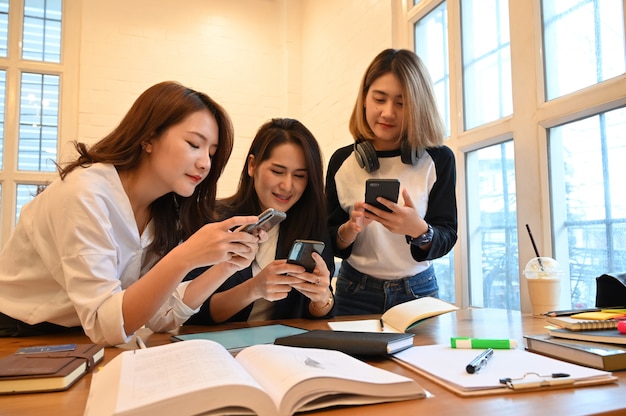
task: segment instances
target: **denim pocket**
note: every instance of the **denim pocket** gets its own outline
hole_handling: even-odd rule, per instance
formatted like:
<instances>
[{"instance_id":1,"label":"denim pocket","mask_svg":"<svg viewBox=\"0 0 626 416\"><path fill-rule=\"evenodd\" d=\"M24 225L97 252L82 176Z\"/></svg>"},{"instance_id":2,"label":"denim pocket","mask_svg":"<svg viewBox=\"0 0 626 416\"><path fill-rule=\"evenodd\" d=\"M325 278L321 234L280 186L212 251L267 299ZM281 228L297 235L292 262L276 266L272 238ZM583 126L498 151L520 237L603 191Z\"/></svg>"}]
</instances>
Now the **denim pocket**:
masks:
<instances>
[{"instance_id":1,"label":"denim pocket","mask_svg":"<svg viewBox=\"0 0 626 416\"><path fill-rule=\"evenodd\" d=\"M414 297L416 298L429 296L434 297L438 297L438 285L436 277L433 275L423 277L415 277L410 280L410 289Z\"/></svg>"},{"instance_id":2,"label":"denim pocket","mask_svg":"<svg viewBox=\"0 0 626 416\"><path fill-rule=\"evenodd\" d=\"M339 275L337 279L336 286L336 294L347 294L351 295L355 294L358 290L358 284L348 279L341 275Z\"/></svg>"}]
</instances>

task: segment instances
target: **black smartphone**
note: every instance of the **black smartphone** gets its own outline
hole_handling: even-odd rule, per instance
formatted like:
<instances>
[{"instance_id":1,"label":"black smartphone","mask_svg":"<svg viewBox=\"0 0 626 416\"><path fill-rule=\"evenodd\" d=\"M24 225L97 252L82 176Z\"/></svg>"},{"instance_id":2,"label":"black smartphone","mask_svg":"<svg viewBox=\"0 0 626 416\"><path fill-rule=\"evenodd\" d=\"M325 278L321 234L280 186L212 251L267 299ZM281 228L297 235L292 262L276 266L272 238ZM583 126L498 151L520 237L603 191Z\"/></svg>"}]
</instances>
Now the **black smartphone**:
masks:
<instances>
[{"instance_id":1,"label":"black smartphone","mask_svg":"<svg viewBox=\"0 0 626 416\"><path fill-rule=\"evenodd\" d=\"M242 231L247 232L254 235L258 234L259 230L263 230L267 232L272 228L281 222L286 218L286 214L284 212L276 210L272 208L269 208L259 215L259 219L256 223L243 226L239 227L236 231Z\"/></svg>"},{"instance_id":2,"label":"black smartphone","mask_svg":"<svg viewBox=\"0 0 626 416\"><path fill-rule=\"evenodd\" d=\"M323 241L309 240L295 240L291 248L287 259L287 263L303 266L308 273L312 272L317 264L312 257L312 252L316 252L321 255L325 245Z\"/></svg>"},{"instance_id":3,"label":"black smartphone","mask_svg":"<svg viewBox=\"0 0 626 416\"><path fill-rule=\"evenodd\" d=\"M397 179L369 179L366 181L365 202L387 212L391 212L389 209L377 201L376 198L380 196L392 202L397 203L399 195L400 185L400 181Z\"/></svg>"}]
</instances>

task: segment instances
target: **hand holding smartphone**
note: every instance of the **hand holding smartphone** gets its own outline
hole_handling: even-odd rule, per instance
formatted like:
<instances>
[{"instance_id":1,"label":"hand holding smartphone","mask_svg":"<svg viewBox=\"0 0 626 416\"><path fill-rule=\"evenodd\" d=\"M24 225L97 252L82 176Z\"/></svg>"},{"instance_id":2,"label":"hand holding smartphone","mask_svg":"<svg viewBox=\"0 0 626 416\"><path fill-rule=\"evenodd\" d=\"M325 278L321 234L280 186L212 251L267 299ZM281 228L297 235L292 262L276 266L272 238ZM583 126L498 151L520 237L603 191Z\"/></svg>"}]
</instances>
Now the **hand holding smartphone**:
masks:
<instances>
[{"instance_id":1,"label":"hand holding smartphone","mask_svg":"<svg viewBox=\"0 0 626 416\"><path fill-rule=\"evenodd\" d=\"M245 225L238 228L234 231L243 231L251 234L257 236L260 230L267 232L286 218L286 214L284 212L276 210L272 208L269 208L259 215L259 219L256 223L252 224Z\"/></svg>"},{"instance_id":2,"label":"hand holding smartphone","mask_svg":"<svg viewBox=\"0 0 626 416\"><path fill-rule=\"evenodd\" d=\"M324 242L313 240L295 240L291 248L286 262L290 264L295 264L305 267L306 272L310 273L314 270L316 265L315 261L312 257L312 252L316 252L321 255L325 246Z\"/></svg>"},{"instance_id":3,"label":"hand holding smartphone","mask_svg":"<svg viewBox=\"0 0 626 416\"><path fill-rule=\"evenodd\" d=\"M399 179L369 179L366 181L365 202L387 212L392 212L389 209L377 201L376 198L380 196L392 202L397 203L399 195L400 183Z\"/></svg>"}]
</instances>

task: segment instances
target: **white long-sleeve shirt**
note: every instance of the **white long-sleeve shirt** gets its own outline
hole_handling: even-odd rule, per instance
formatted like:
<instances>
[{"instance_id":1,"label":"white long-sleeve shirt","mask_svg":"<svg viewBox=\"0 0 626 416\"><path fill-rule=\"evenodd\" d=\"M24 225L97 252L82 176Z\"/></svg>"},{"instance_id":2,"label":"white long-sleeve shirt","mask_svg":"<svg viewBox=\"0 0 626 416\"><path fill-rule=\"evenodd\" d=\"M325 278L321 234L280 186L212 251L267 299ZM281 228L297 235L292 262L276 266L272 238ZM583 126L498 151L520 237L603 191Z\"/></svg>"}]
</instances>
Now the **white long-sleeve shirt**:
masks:
<instances>
[{"instance_id":1,"label":"white long-sleeve shirt","mask_svg":"<svg viewBox=\"0 0 626 416\"><path fill-rule=\"evenodd\" d=\"M113 345L128 342L132 334L125 334L122 310L124 291L150 269L158 259L148 257L146 249L152 240L151 223L140 237L130 204L115 167L107 164L95 164L87 168L78 168L68 174L64 180L57 179L23 208L16 228L0 254L0 312L30 324L49 322L64 326L81 326L93 342ZM181 284L145 326L155 331L162 331L176 328L195 312L181 301L189 281Z\"/></svg>"}]
</instances>

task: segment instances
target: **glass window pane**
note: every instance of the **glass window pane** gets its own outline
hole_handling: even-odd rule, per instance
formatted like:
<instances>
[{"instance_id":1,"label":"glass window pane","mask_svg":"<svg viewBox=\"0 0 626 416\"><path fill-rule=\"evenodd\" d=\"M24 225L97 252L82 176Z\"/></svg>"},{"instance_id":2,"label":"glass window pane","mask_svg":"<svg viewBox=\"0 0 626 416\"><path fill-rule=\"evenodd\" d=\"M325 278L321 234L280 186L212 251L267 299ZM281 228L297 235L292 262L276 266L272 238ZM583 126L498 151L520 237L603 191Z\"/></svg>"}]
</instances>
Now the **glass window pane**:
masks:
<instances>
[{"instance_id":1,"label":"glass window pane","mask_svg":"<svg viewBox=\"0 0 626 416\"><path fill-rule=\"evenodd\" d=\"M550 100L625 73L624 19L623 0L572 0L568 1L556 0L542 0L542 15L544 30L544 39L546 86L546 99Z\"/></svg>"},{"instance_id":2,"label":"glass window pane","mask_svg":"<svg viewBox=\"0 0 626 416\"><path fill-rule=\"evenodd\" d=\"M45 185L29 184L17 184L16 191L17 191L16 202L16 215L15 222L17 223L22 207L29 202L40 192L44 189Z\"/></svg>"},{"instance_id":3,"label":"glass window pane","mask_svg":"<svg viewBox=\"0 0 626 416\"><path fill-rule=\"evenodd\" d=\"M23 73L21 85L20 116L18 146L18 170L51 172L56 170L55 162L57 155L58 118L59 100L59 76L42 74Z\"/></svg>"},{"instance_id":4,"label":"glass window pane","mask_svg":"<svg viewBox=\"0 0 626 416\"><path fill-rule=\"evenodd\" d=\"M445 123L448 136L450 129L450 107L448 49L448 35L447 8L445 0L436 8L424 17L414 25L414 36L415 52L422 60L427 67L433 83L438 106Z\"/></svg>"},{"instance_id":5,"label":"glass window pane","mask_svg":"<svg viewBox=\"0 0 626 416\"><path fill-rule=\"evenodd\" d=\"M462 18L462 44L464 99L465 129L470 129L512 114L512 91L508 0L463 0L461 4Z\"/></svg>"},{"instance_id":6,"label":"glass window pane","mask_svg":"<svg viewBox=\"0 0 626 416\"><path fill-rule=\"evenodd\" d=\"M8 49L8 24L9 4L9 0L0 0L0 57L7 57Z\"/></svg>"},{"instance_id":7,"label":"glass window pane","mask_svg":"<svg viewBox=\"0 0 626 416\"><path fill-rule=\"evenodd\" d=\"M25 0L24 13L24 21L22 41L23 42L22 49L23 59L39 61L60 63L60 59L62 0Z\"/></svg>"},{"instance_id":8,"label":"glass window pane","mask_svg":"<svg viewBox=\"0 0 626 416\"><path fill-rule=\"evenodd\" d=\"M621 108L612 111L553 128L549 130L551 183L552 199L564 200L564 204L553 204L555 233L567 236L557 244L567 244L572 302L574 309L595 306L595 277L607 272L626 272L626 195L623 191L623 179L626 175L626 108ZM559 207L565 211L559 212Z\"/></svg>"},{"instance_id":9,"label":"glass window pane","mask_svg":"<svg viewBox=\"0 0 626 416\"><path fill-rule=\"evenodd\" d=\"M4 169L3 168L4 150L4 130L5 108L6 86L6 71L0 69L0 170Z\"/></svg>"},{"instance_id":10,"label":"glass window pane","mask_svg":"<svg viewBox=\"0 0 626 416\"><path fill-rule=\"evenodd\" d=\"M513 141L508 141L471 152L467 154L468 221L470 284L470 305L475 306L511 309L516 310L520 309L517 222L514 155Z\"/></svg>"},{"instance_id":11,"label":"glass window pane","mask_svg":"<svg viewBox=\"0 0 626 416\"><path fill-rule=\"evenodd\" d=\"M433 260L433 264L435 269L435 276L436 276L439 289L438 294L439 298L455 304L455 290L454 267L454 250L451 250L446 256Z\"/></svg>"}]
</instances>

